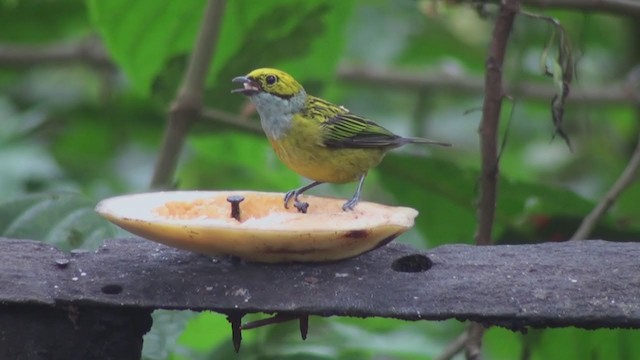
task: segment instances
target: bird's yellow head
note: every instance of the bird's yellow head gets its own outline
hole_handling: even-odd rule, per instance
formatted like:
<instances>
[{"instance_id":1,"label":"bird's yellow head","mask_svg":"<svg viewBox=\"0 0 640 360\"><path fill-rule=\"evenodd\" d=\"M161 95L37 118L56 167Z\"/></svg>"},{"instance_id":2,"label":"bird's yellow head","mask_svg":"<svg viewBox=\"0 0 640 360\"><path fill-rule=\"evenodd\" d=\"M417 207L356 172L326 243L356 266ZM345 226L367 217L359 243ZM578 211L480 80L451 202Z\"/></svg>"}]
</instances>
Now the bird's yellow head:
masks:
<instances>
[{"instance_id":1,"label":"bird's yellow head","mask_svg":"<svg viewBox=\"0 0 640 360\"><path fill-rule=\"evenodd\" d=\"M261 68L252 71L245 76L236 77L231 81L244 84L242 88L231 91L244 94L248 96L252 96L264 93L276 96L282 99L289 99L299 94L304 93L303 87L290 75L280 70L269 68Z\"/></svg>"},{"instance_id":2,"label":"bird's yellow head","mask_svg":"<svg viewBox=\"0 0 640 360\"><path fill-rule=\"evenodd\" d=\"M261 68L255 70L244 76L240 76L233 79L232 82L242 83L244 87L231 91L235 93L241 93L249 97L250 101L254 103L256 109L260 116L262 126L265 132L270 139L277 139L282 137L291 127L293 115L300 112L304 107L307 97L305 90L292 76L280 70L268 68Z\"/></svg>"}]
</instances>

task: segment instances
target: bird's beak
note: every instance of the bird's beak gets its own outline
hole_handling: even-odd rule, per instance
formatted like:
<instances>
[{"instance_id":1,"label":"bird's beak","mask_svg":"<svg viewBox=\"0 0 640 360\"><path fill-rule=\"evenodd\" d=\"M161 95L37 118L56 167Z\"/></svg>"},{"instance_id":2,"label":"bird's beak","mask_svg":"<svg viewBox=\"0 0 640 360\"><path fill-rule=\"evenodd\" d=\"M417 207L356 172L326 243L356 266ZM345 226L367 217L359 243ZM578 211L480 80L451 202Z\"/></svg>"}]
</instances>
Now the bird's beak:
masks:
<instances>
[{"instance_id":1,"label":"bird's beak","mask_svg":"<svg viewBox=\"0 0 640 360\"><path fill-rule=\"evenodd\" d=\"M242 83L244 88L235 89L230 92L234 93L241 93L248 96L256 94L262 90L260 84L254 80L246 76L239 76L232 79L232 82L237 83Z\"/></svg>"}]
</instances>

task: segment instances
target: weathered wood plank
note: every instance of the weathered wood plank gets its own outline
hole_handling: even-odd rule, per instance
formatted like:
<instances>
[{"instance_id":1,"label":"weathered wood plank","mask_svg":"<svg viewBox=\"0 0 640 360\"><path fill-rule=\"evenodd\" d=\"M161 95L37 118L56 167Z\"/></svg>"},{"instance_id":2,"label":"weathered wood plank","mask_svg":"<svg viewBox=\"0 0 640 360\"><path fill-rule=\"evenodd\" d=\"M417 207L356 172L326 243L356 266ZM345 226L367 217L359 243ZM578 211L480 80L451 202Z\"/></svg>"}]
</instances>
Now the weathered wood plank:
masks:
<instances>
[{"instance_id":1,"label":"weathered wood plank","mask_svg":"<svg viewBox=\"0 0 640 360\"><path fill-rule=\"evenodd\" d=\"M152 327L151 309L117 307L94 307L18 305L0 305L0 359L39 360L81 360L94 359L117 360L139 360L142 348L142 337Z\"/></svg>"},{"instance_id":2,"label":"weathered wood plank","mask_svg":"<svg viewBox=\"0 0 640 360\"><path fill-rule=\"evenodd\" d=\"M397 244L392 244L354 259L324 264L285 264L271 265L246 263L226 257L213 258L168 247L137 238L110 240L95 253L65 254L42 243L0 238L0 303L8 304L79 305L208 310L223 312L292 312L326 316L377 316L416 320L466 319L517 329L527 326L540 327L575 326L589 328L612 327L640 328L640 243L616 243L597 240L533 245L475 247L464 245L447 245L425 252ZM414 260L427 258L434 264L429 270L416 272L396 271L403 258L414 255Z\"/></svg>"}]
</instances>

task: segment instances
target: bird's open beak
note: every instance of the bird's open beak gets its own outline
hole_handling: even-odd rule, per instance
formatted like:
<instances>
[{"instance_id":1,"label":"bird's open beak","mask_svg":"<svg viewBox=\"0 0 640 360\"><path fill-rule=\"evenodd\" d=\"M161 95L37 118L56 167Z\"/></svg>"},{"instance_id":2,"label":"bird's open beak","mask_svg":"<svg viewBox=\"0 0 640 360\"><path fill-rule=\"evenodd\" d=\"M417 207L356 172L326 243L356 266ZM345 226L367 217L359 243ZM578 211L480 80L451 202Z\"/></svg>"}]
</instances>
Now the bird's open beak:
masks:
<instances>
[{"instance_id":1,"label":"bird's open beak","mask_svg":"<svg viewBox=\"0 0 640 360\"><path fill-rule=\"evenodd\" d=\"M242 83L244 88L235 89L230 92L234 93L241 93L248 96L256 94L262 90L259 83L246 76L240 76L232 79L232 82L237 83Z\"/></svg>"}]
</instances>

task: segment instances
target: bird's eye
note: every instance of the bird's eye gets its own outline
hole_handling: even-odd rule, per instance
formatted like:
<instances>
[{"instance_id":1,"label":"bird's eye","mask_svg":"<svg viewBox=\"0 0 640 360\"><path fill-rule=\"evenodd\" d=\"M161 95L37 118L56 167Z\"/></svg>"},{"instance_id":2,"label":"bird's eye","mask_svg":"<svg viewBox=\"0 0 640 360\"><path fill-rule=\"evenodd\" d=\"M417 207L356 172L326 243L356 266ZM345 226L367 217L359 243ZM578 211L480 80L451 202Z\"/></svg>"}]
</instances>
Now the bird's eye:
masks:
<instances>
[{"instance_id":1,"label":"bird's eye","mask_svg":"<svg viewBox=\"0 0 640 360\"><path fill-rule=\"evenodd\" d=\"M278 79L275 75L268 75L266 78L266 82L268 85L272 85L276 83Z\"/></svg>"}]
</instances>

